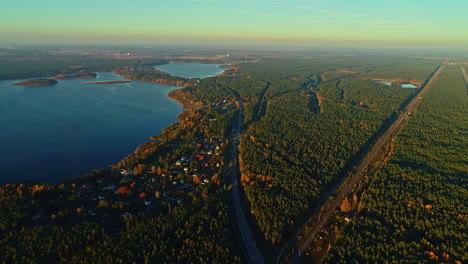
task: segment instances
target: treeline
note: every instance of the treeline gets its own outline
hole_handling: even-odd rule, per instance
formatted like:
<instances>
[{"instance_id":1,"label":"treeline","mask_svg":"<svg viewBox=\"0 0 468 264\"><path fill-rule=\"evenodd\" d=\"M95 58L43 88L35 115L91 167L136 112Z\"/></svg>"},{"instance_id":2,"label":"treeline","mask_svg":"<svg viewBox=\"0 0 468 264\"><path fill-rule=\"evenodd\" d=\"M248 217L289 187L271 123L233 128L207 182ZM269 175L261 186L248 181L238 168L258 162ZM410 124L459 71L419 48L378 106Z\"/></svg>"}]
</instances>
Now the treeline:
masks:
<instances>
[{"instance_id":1,"label":"treeline","mask_svg":"<svg viewBox=\"0 0 468 264\"><path fill-rule=\"evenodd\" d=\"M359 199L361 204L348 213L352 221L346 222L338 218L340 230L335 244L321 262L326 263L340 263L361 262L370 263L466 263L468 259L468 235L467 231L468 225L468 187L468 155L466 148L468 141L466 126L468 119L466 108L468 101L465 84L457 66L447 66L423 99L417 111L394 141L395 149L390 161L375 175L371 184Z\"/></svg>"},{"instance_id":2,"label":"treeline","mask_svg":"<svg viewBox=\"0 0 468 264\"><path fill-rule=\"evenodd\" d=\"M123 67L135 65L138 60L103 59L85 59L72 57L68 59L58 60L47 59L41 60L4 60L0 62L0 80L11 79L46 77L52 77L61 74L74 73L81 70L98 71L111 71Z\"/></svg>"},{"instance_id":3,"label":"treeline","mask_svg":"<svg viewBox=\"0 0 468 264\"><path fill-rule=\"evenodd\" d=\"M156 70L151 66L141 66L134 70L134 67L129 67L122 69L116 69L112 71L122 76L125 78L131 80L135 80L147 82L161 83L162 84L184 86L189 83L189 80L181 77L173 76L167 73Z\"/></svg>"},{"instance_id":4,"label":"treeline","mask_svg":"<svg viewBox=\"0 0 468 264\"><path fill-rule=\"evenodd\" d=\"M235 102L233 91L241 92L240 94L245 102L257 102L259 94L266 84L264 81L251 78L245 78L245 76L219 76L205 79L197 84L189 85L181 91L187 94L187 98L195 102L201 102L205 105L211 105L222 104L228 102Z\"/></svg>"},{"instance_id":5,"label":"treeline","mask_svg":"<svg viewBox=\"0 0 468 264\"><path fill-rule=\"evenodd\" d=\"M361 75L364 78L386 79L391 80L398 80L412 82L420 84L423 84L429 75L437 66L441 64L440 61L427 59L414 58L410 58L405 60L392 63L372 70L368 72Z\"/></svg>"}]
</instances>

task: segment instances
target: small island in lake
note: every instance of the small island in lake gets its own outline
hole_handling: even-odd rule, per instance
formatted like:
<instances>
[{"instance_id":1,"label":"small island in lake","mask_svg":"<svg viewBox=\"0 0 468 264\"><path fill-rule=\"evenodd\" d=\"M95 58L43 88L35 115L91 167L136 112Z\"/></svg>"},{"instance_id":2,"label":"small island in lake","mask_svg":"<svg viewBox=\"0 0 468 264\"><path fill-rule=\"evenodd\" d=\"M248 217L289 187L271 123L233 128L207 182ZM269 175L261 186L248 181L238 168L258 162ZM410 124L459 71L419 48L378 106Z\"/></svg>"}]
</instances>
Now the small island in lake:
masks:
<instances>
[{"instance_id":1,"label":"small island in lake","mask_svg":"<svg viewBox=\"0 0 468 264\"><path fill-rule=\"evenodd\" d=\"M84 84L112 84L125 83L129 83L133 81L105 81L103 82L89 82Z\"/></svg>"},{"instance_id":2,"label":"small island in lake","mask_svg":"<svg viewBox=\"0 0 468 264\"><path fill-rule=\"evenodd\" d=\"M58 83L56 80L52 79L34 79L32 80L27 80L17 83L12 84L14 85L33 86L45 86L54 85Z\"/></svg>"}]
</instances>

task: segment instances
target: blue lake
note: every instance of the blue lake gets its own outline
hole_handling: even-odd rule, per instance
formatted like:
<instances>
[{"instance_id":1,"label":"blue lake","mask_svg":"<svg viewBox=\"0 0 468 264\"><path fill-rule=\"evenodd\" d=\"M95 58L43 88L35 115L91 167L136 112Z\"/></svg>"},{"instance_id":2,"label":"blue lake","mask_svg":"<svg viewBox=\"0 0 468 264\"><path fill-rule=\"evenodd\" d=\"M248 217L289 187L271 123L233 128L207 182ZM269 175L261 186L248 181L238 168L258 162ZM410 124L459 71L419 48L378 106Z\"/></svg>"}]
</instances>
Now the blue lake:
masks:
<instances>
[{"instance_id":1,"label":"blue lake","mask_svg":"<svg viewBox=\"0 0 468 264\"><path fill-rule=\"evenodd\" d=\"M388 82L380 81L377 80L376 82L387 85L388 86L392 86L392 82Z\"/></svg>"},{"instance_id":2,"label":"blue lake","mask_svg":"<svg viewBox=\"0 0 468 264\"><path fill-rule=\"evenodd\" d=\"M401 85L402 88L418 88L417 86L411 83L406 83ZM391 86L394 84L391 82L387 82L383 81L375 80L375 82L387 85L387 86Z\"/></svg>"},{"instance_id":3,"label":"blue lake","mask_svg":"<svg viewBox=\"0 0 468 264\"><path fill-rule=\"evenodd\" d=\"M168 64L154 66L155 69L166 72L174 76L186 78L203 78L215 76L221 74L225 69L218 66L227 65L229 64L211 64L189 63L181 63L171 62Z\"/></svg>"},{"instance_id":4,"label":"blue lake","mask_svg":"<svg viewBox=\"0 0 468 264\"><path fill-rule=\"evenodd\" d=\"M415 85L410 83L406 83L402 85L402 88L419 88Z\"/></svg>"},{"instance_id":5,"label":"blue lake","mask_svg":"<svg viewBox=\"0 0 468 264\"><path fill-rule=\"evenodd\" d=\"M94 169L103 168L116 163L133 152L138 145L148 140L151 135L161 134L161 129L173 123L182 109L180 105L167 97L168 92L181 87L135 81L121 84L104 84L96 85L83 83L97 81L117 81L125 79L114 73L100 72L95 79L58 80L58 85L39 87L15 86L10 85L23 80L0 80L0 166L1 170L0 183L24 180L36 180L47 183L57 183L64 179L85 174ZM217 75L219 71L212 71L211 76ZM196 64L191 67L196 67L202 64Z\"/></svg>"}]
</instances>

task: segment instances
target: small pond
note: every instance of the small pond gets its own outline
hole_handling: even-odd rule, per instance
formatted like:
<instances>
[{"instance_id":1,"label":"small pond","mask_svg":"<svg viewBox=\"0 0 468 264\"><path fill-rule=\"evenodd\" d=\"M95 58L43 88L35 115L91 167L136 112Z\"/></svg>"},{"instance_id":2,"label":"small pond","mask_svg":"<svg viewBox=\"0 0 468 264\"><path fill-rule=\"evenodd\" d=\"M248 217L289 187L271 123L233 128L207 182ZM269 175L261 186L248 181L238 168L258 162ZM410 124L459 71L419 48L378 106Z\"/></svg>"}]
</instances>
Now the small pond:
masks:
<instances>
[{"instance_id":1,"label":"small pond","mask_svg":"<svg viewBox=\"0 0 468 264\"><path fill-rule=\"evenodd\" d=\"M405 83L400 86L403 88L417 88L419 87L411 83ZM393 84L393 82L389 82L377 80L375 80L375 82L383 84L388 86L392 86Z\"/></svg>"}]
</instances>

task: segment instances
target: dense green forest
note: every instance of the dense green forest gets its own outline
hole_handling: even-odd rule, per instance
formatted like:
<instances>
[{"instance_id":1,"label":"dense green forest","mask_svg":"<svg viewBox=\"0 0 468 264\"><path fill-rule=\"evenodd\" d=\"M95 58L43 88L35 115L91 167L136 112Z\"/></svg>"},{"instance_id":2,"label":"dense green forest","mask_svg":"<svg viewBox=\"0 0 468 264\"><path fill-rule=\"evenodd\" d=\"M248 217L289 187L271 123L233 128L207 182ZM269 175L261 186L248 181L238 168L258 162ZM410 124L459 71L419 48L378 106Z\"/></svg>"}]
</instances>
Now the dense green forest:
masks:
<instances>
[{"instance_id":1,"label":"dense green forest","mask_svg":"<svg viewBox=\"0 0 468 264\"><path fill-rule=\"evenodd\" d=\"M467 249L468 245L468 215L468 187L468 135L466 127L468 123L467 107L468 103L466 86L458 66L447 66L423 99L416 114L412 116L394 142L394 153L389 162L374 176L369 188L363 192L359 206L353 205L356 215L349 223L337 219L341 227L336 242L322 261L328 263L466 263L468 259Z\"/></svg>"},{"instance_id":2,"label":"dense green forest","mask_svg":"<svg viewBox=\"0 0 468 264\"><path fill-rule=\"evenodd\" d=\"M228 211L222 190L213 190L209 198L195 200L185 206L176 207L168 214L146 214L124 217L112 216L113 207L101 205L102 221L82 223L83 214L78 207L73 208L73 204L80 206L80 197L71 186L63 186L59 189L52 187L37 187L25 185L8 185L0 189L0 201L1 217L0 246L2 253L0 259L2 263L232 263L241 261L232 250L233 240L228 222ZM36 221L33 212L37 210L49 210L52 207L64 209L43 223ZM109 224L113 228L105 228L105 221L120 222ZM122 230L116 233L118 225L122 225ZM19 190L22 194L18 195Z\"/></svg>"},{"instance_id":3,"label":"dense green forest","mask_svg":"<svg viewBox=\"0 0 468 264\"><path fill-rule=\"evenodd\" d=\"M427 73L433 70L440 62L436 60L426 59L422 59L414 58L416 59L405 61L399 61L385 65L384 67L379 67L371 70L367 72L362 75L363 78L380 79L396 80L407 81L415 83L422 85L427 77Z\"/></svg>"},{"instance_id":4,"label":"dense green forest","mask_svg":"<svg viewBox=\"0 0 468 264\"><path fill-rule=\"evenodd\" d=\"M436 60L378 54L342 55L321 54L307 57L292 55L276 58L260 57L232 63L233 69L223 75L209 78L188 80L153 71L149 64L131 60L66 61L55 64L48 62L35 62L28 65L11 61L0 63L0 71L11 66L17 67L3 72L0 79L46 73L54 75L69 71L67 67L80 65L79 69L115 71L128 78L153 82L170 81L187 86L173 94L175 99L192 107L177 117L180 121L164 129L162 135L154 135L131 155L109 168L64 181L61 185L26 183L3 184L0 188L0 262L8 263L241 263L239 241L235 241L228 180L223 178L223 166L230 161L224 156L231 139L229 134L238 103L236 96L240 96L244 104L244 120L240 146L240 177L250 222L264 254L270 257L290 239L307 218L320 197L345 173L351 170L369 144L401 110L402 104L415 94L416 90L381 84L369 79L396 79L423 83L442 62ZM350 223L344 223L339 215L335 220L339 234L335 245L322 260L327 263L344 262L376 262L467 261L466 212L467 139L466 88L458 67L450 66L441 75L395 143L395 153L359 200L360 205L353 201L354 214Z\"/></svg>"},{"instance_id":5,"label":"dense green forest","mask_svg":"<svg viewBox=\"0 0 468 264\"><path fill-rule=\"evenodd\" d=\"M375 70L394 76L401 72L400 67L404 68L406 75L423 83L441 62L411 58L379 56L324 56L316 58L286 58L264 59L254 62L236 63L236 75L212 78L201 85L184 88L191 100L203 102L207 105L214 104L225 98L233 98L233 93L238 92L245 103L244 122L246 132L241 139L241 178L255 223L263 234L265 240L275 244L281 243L288 232L292 233L327 185L340 174L372 137L392 115L398 111L400 106L415 90L390 87L361 78L362 75ZM399 67L390 67L398 63Z\"/></svg>"},{"instance_id":6,"label":"dense green forest","mask_svg":"<svg viewBox=\"0 0 468 264\"><path fill-rule=\"evenodd\" d=\"M258 109L252 108L252 123L247 128L247 133L241 140L242 170L242 179L247 197L253 215L266 240L274 244L281 243L284 237L301 223L301 217L305 215L328 184L340 174L383 124L414 91L395 87L389 87L366 80L358 79L359 75L347 74L332 78L327 74L328 81L324 81L323 72L328 72L330 68L351 69L356 70L355 61L341 62L334 60L316 60L277 60L259 63L259 66L246 69L248 75L257 76L271 84L261 100L263 104ZM436 68L426 71L426 77ZM249 114L246 109L246 119Z\"/></svg>"},{"instance_id":7,"label":"dense green forest","mask_svg":"<svg viewBox=\"0 0 468 264\"><path fill-rule=\"evenodd\" d=\"M112 70L116 73L123 76L125 78L131 80L137 80L147 82L152 82L171 85L175 85L184 86L188 84L189 80L180 77L172 76L169 74L156 70L151 66L141 66L137 67L128 67L125 69L120 69Z\"/></svg>"}]
</instances>

